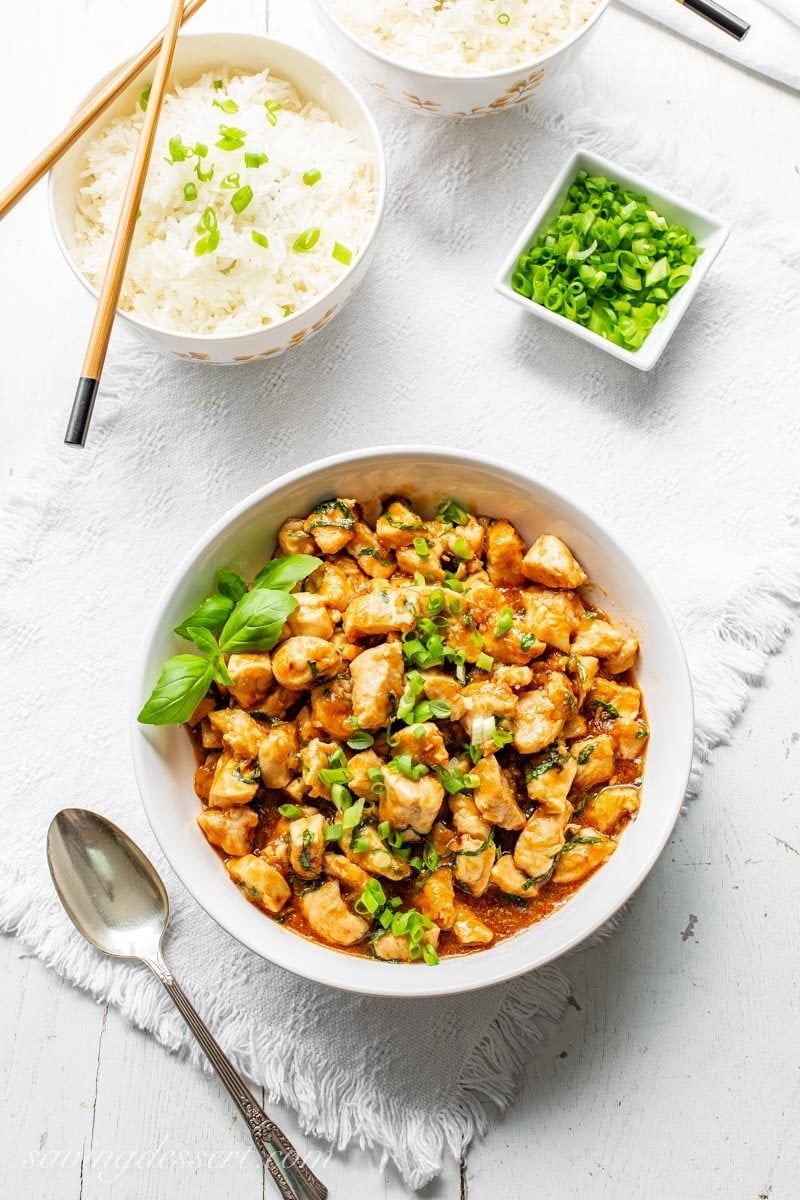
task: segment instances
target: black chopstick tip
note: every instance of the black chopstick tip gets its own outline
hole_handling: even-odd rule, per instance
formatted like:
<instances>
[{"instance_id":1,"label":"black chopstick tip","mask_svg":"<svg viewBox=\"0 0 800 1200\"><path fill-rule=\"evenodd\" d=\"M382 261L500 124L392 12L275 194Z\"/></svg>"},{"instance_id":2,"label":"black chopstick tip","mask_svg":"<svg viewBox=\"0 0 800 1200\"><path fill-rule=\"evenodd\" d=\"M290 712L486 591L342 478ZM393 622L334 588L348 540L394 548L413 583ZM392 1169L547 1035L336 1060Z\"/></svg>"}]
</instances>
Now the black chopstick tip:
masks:
<instances>
[{"instance_id":1,"label":"black chopstick tip","mask_svg":"<svg viewBox=\"0 0 800 1200\"><path fill-rule=\"evenodd\" d=\"M81 377L78 382L67 429L64 440L66 445L77 446L81 447L85 446L99 384L99 380L91 377Z\"/></svg>"}]
</instances>

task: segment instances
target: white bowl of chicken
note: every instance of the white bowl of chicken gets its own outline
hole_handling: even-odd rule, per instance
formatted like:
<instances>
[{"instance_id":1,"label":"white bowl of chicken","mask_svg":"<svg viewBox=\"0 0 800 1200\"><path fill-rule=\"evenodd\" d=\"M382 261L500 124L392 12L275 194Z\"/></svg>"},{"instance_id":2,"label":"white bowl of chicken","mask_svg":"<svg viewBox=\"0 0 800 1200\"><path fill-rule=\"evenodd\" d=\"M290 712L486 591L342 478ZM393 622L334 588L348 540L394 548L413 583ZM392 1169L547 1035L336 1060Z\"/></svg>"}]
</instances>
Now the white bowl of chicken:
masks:
<instances>
[{"instance_id":1,"label":"white bowl of chicken","mask_svg":"<svg viewBox=\"0 0 800 1200\"><path fill-rule=\"evenodd\" d=\"M453 993L498 983L556 959L591 936L629 899L660 855L680 809L691 763L693 735L692 687L678 634L654 586L607 531L567 499L518 469L464 453L401 447L350 452L289 473L247 498L215 525L180 565L157 607L134 685L133 755L144 807L161 847L185 886L220 925L256 954L313 980L362 993L411 997Z\"/></svg>"}]
</instances>

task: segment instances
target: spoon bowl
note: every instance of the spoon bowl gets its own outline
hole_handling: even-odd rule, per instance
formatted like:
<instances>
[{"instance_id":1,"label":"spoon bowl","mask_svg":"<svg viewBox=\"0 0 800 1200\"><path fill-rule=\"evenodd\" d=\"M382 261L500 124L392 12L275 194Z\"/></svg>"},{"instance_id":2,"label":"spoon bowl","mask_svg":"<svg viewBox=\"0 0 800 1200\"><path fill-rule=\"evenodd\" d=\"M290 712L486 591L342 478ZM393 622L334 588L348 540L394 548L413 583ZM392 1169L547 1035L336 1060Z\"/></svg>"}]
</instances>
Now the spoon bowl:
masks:
<instances>
[{"instance_id":1,"label":"spoon bowl","mask_svg":"<svg viewBox=\"0 0 800 1200\"><path fill-rule=\"evenodd\" d=\"M89 810L69 808L61 811L53 818L47 835L47 853L50 872L60 900L71 920L83 937L103 953L118 957L151 958L156 954L169 917L169 902L165 888L153 865L131 838L108 819Z\"/></svg>"}]
</instances>

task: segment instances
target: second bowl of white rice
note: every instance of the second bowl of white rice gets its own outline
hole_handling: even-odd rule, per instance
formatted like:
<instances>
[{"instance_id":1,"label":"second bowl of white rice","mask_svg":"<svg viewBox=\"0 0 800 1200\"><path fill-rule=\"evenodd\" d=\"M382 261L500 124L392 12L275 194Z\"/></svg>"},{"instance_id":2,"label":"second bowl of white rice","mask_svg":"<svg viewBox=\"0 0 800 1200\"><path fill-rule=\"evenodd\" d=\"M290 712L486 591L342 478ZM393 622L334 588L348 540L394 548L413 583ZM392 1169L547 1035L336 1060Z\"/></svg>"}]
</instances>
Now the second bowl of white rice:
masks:
<instances>
[{"instance_id":1,"label":"second bowl of white rice","mask_svg":"<svg viewBox=\"0 0 800 1200\"><path fill-rule=\"evenodd\" d=\"M373 252L385 202L385 166L379 135L365 104L334 71L301 50L271 38L244 34L206 34L182 37L177 46L169 90L163 106L118 310L119 317L136 335L161 350L192 361L225 364L268 358L299 345L328 323L362 281ZM101 285L149 94L153 66L142 72L51 173L51 212L56 236L70 266L95 297Z\"/></svg>"},{"instance_id":2,"label":"second bowl of white rice","mask_svg":"<svg viewBox=\"0 0 800 1200\"><path fill-rule=\"evenodd\" d=\"M611 0L374 0L368 5L359 0L313 0L314 7L343 66L350 74L369 83L382 97L420 113L449 117L474 117L494 114L533 99L546 78L549 82L584 43Z\"/></svg>"}]
</instances>

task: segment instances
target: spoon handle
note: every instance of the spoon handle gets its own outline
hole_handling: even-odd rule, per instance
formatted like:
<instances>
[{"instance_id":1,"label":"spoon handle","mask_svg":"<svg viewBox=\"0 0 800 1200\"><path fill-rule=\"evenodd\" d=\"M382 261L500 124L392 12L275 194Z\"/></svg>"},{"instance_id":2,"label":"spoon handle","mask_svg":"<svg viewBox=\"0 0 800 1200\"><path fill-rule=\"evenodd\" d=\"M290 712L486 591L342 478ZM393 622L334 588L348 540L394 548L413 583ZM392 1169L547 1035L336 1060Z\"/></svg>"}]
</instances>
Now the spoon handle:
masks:
<instances>
[{"instance_id":1,"label":"spoon handle","mask_svg":"<svg viewBox=\"0 0 800 1200\"><path fill-rule=\"evenodd\" d=\"M244 1117L256 1147L267 1166L284 1200L326 1200L328 1189L314 1174L282 1131L261 1108L244 1082L159 955L153 958L141 959L158 978L172 999Z\"/></svg>"}]
</instances>

